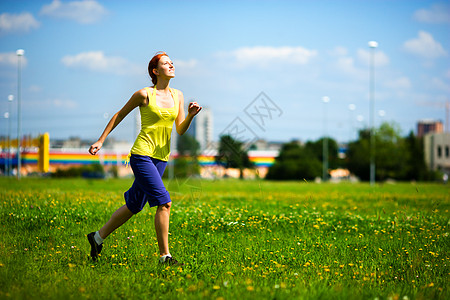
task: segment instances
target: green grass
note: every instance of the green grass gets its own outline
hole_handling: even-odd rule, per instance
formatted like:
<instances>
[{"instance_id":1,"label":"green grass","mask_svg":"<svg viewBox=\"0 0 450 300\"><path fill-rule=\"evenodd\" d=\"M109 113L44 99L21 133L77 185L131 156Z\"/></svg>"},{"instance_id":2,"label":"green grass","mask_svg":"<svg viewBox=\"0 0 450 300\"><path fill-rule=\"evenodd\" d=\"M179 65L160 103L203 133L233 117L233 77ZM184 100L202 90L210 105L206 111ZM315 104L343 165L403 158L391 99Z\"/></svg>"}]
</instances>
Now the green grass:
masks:
<instances>
[{"instance_id":1,"label":"green grass","mask_svg":"<svg viewBox=\"0 0 450 300\"><path fill-rule=\"evenodd\" d=\"M449 231L450 186L420 183L370 186L366 184L314 184L303 182L227 181L166 181L173 202L170 229L171 254L187 264L183 267L160 267L157 263L157 245L154 230L154 208L147 207L105 240L103 251L97 263L90 261L86 234L100 228L123 202L123 193L132 184L131 180L34 179L26 178L20 181L2 178L0 182L1 213L0 218L0 299L130 299L404 299L449 299L450 252Z\"/></svg>"}]
</instances>

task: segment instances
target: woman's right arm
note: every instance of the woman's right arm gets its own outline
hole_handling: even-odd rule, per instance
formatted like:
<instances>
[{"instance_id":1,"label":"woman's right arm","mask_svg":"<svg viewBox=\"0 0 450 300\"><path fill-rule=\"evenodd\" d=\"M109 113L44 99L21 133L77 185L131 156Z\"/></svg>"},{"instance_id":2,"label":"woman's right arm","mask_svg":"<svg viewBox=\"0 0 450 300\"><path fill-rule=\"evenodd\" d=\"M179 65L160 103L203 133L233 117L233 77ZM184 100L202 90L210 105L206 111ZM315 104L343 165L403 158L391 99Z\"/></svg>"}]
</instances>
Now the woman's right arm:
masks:
<instances>
[{"instance_id":1,"label":"woman's right arm","mask_svg":"<svg viewBox=\"0 0 450 300\"><path fill-rule=\"evenodd\" d=\"M98 141L91 145L89 152L90 154L95 155L101 148L106 138L121 121L135 108L139 106L144 103L147 98L147 93L145 89L141 89L133 94L129 100L122 108L122 109L113 116L108 123Z\"/></svg>"}]
</instances>

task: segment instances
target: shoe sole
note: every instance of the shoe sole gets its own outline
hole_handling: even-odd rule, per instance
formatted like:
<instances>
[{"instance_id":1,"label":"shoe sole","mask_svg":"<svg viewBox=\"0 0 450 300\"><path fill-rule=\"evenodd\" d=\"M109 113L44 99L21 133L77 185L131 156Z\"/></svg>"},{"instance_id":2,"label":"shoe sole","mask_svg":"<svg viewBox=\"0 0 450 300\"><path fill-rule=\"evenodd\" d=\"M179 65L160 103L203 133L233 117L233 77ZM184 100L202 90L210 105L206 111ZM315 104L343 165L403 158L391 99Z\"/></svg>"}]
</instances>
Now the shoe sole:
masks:
<instances>
[{"instance_id":1,"label":"shoe sole","mask_svg":"<svg viewBox=\"0 0 450 300\"><path fill-rule=\"evenodd\" d=\"M91 246L91 250L90 254L93 260L96 261L97 261L98 253L96 243L94 239L93 233L92 235L91 233L87 235L88 240Z\"/></svg>"},{"instance_id":2,"label":"shoe sole","mask_svg":"<svg viewBox=\"0 0 450 300\"><path fill-rule=\"evenodd\" d=\"M173 262L172 260L167 260L163 262L160 262L158 263L162 266L181 266L181 267L185 265L186 264L177 261Z\"/></svg>"}]
</instances>

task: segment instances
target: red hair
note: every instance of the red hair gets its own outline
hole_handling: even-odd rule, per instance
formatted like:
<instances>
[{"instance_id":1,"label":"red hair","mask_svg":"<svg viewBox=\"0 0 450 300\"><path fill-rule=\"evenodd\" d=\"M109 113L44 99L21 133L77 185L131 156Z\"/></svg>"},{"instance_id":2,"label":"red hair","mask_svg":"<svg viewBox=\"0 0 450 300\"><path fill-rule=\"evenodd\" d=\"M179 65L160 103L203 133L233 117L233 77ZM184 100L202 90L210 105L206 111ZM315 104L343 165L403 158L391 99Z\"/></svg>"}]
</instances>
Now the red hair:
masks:
<instances>
[{"instance_id":1,"label":"red hair","mask_svg":"<svg viewBox=\"0 0 450 300\"><path fill-rule=\"evenodd\" d=\"M159 51L161 52L157 52L154 57L150 60L148 67L148 72L151 78L154 85L156 85L157 81L157 76L153 73L153 69L157 69L159 61L162 56L169 56L165 53L167 52Z\"/></svg>"}]
</instances>

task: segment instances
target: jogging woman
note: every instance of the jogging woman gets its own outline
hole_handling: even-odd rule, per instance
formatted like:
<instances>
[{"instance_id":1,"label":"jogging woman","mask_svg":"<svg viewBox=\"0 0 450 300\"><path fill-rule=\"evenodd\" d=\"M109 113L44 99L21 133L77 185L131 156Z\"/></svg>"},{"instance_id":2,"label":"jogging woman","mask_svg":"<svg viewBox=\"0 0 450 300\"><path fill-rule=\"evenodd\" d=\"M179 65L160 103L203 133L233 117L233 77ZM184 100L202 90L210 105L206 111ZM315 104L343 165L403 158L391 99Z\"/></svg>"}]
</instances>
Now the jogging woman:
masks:
<instances>
[{"instance_id":1,"label":"jogging woman","mask_svg":"<svg viewBox=\"0 0 450 300\"><path fill-rule=\"evenodd\" d=\"M163 184L162 178L170 153L170 143L173 124L175 121L176 131L182 136L187 130L195 115L199 113L202 108L195 102L189 103L187 116L185 118L183 93L180 91L169 87L169 82L175 75L175 69L173 63L165 52L159 52L149 62L148 71L154 85L135 92L123 108L112 117L99 139L90 147L89 152L94 156L101 148L103 143L109 134L134 108L139 107L141 116L141 130L130 151L129 162L134 174L135 179L130 189L124 193L125 204L114 212L108 222L96 232L92 232L86 235L91 246L90 256L95 262L103 246L103 241L116 229L126 222L135 214L139 213L147 202L151 207L157 206L154 222L160 255L159 263L178 264L169 251L168 238L171 201L169 194Z\"/></svg>"}]
</instances>

